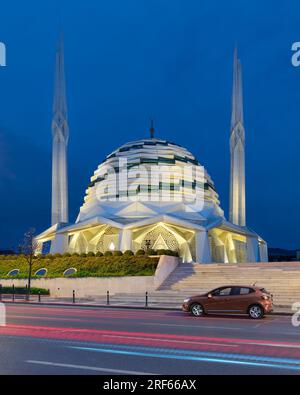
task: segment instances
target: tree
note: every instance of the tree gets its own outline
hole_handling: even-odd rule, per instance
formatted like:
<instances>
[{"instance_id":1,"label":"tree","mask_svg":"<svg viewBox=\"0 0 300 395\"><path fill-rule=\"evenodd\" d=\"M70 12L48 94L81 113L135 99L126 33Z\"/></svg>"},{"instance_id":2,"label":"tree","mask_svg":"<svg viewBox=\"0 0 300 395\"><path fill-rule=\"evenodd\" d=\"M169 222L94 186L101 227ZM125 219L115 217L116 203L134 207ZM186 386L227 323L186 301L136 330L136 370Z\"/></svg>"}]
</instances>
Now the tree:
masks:
<instances>
[{"instance_id":1,"label":"tree","mask_svg":"<svg viewBox=\"0 0 300 395\"><path fill-rule=\"evenodd\" d=\"M33 261L39 246L37 241L34 236L35 232L35 228L31 228L25 233L23 243L20 248L20 250L26 260L28 264L28 283L26 299L27 300L29 301L30 297L31 287L31 283L32 271Z\"/></svg>"}]
</instances>

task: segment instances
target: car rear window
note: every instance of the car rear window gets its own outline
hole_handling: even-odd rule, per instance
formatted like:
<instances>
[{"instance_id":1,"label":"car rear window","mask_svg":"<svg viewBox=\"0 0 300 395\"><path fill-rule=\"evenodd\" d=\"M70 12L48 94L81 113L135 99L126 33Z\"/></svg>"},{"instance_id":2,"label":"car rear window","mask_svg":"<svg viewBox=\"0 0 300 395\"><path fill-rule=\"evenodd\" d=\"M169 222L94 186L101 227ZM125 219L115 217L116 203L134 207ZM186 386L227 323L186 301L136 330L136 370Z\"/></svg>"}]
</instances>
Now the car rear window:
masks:
<instances>
[{"instance_id":1,"label":"car rear window","mask_svg":"<svg viewBox=\"0 0 300 395\"><path fill-rule=\"evenodd\" d=\"M251 293L255 292L254 289L246 287L234 287L232 291L232 295L247 295Z\"/></svg>"},{"instance_id":2,"label":"car rear window","mask_svg":"<svg viewBox=\"0 0 300 395\"><path fill-rule=\"evenodd\" d=\"M240 295L245 295L250 293L254 291L253 290L249 288L243 287L241 288L240 289Z\"/></svg>"}]
</instances>

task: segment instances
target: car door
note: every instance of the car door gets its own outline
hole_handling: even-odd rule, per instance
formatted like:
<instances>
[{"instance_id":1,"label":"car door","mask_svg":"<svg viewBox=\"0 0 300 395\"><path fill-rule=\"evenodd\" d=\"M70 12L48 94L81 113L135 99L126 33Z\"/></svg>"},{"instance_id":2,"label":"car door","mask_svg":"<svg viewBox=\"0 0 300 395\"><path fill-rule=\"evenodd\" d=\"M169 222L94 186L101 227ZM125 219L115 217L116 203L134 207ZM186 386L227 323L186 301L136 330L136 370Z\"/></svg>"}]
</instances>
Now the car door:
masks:
<instances>
[{"instance_id":1,"label":"car door","mask_svg":"<svg viewBox=\"0 0 300 395\"><path fill-rule=\"evenodd\" d=\"M221 287L211 292L211 297L208 297L208 302L206 307L206 311L212 313L224 312L230 309L230 297L232 289L232 287Z\"/></svg>"},{"instance_id":2,"label":"car door","mask_svg":"<svg viewBox=\"0 0 300 395\"><path fill-rule=\"evenodd\" d=\"M248 287L233 287L232 292L232 310L234 310L239 313L247 313L248 308L251 302L251 295L254 291L252 288Z\"/></svg>"}]
</instances>

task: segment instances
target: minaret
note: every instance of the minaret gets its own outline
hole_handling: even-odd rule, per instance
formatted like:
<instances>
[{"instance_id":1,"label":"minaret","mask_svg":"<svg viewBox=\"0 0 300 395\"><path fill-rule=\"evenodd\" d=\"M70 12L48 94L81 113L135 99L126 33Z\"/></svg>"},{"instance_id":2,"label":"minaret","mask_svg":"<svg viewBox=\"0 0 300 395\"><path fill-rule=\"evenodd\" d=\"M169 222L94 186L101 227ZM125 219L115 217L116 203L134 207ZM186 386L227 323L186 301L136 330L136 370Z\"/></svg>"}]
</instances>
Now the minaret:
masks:
<instances>
[{"instance_id":1,"label":"minaret","mask_svg":"<svg viewBox=\"0 0 300 395\"><path fill-rule=\"evenodd\" d=\"M233 78L232 110L230 141L231 167L230 182L230 221L235 224L241 226L246 226L245 200L245 132L243 122L243 103L242 80L241 62L238 58L237 49L235 49L234 55Z\"/></svg>"},{"instance_id":2,"label":"minaret","mask_svg":"<svg viewBox=\"0 0 300 395\"><path fill-rule=\"evenodd\" d=\"M155 133L154 126L154 122L155 121L151 120L150 133L150 137L151 139L154 138L154 131Z\"/></svg>"},{"instance_id":3,"label":"minaret","mask_svg":"<svg viewBox=\"0 0 300 395\"><path fill-rule=\"evenodd\" d=\"M53 108L52 135L53 140L52 155L52 225L62 222L67 224L68 220L68 184L67 161L67 150L69 135L69 130L67 118L66 90L65 85L64 58L64 48L63 37L61 37L56 53L56 65L55 88Z\"/></svg>"}]
</instances>

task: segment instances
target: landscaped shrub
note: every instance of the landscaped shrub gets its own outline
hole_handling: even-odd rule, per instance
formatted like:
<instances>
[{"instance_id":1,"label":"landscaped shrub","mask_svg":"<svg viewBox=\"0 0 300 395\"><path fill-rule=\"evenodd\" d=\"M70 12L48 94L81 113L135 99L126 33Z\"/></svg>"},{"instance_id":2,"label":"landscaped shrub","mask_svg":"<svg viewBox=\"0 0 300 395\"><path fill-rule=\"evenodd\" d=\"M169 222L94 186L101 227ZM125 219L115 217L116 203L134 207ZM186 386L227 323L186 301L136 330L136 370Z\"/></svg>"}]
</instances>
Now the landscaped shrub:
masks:
<instances>
[{"instance_id":1,"label":"landscaped shrub","mask_svg":"<svg viewBox=\"0 0 300 395\"><path fill-rule=\"evenodd\" d=\"M9 260L13 259L18 255L4 255L0 257L4 259L7 260L5 259Z\"/></svg>"},{"instance_id":2,"label":"landscaped shrub","mask_svg":"<svg viewBox=\"0 0 300 395\"><path fill-rule=\"evenodd\" d=\"M157 255L165 255L174 256L178 256L178 252L170 250L164 249L160 249L158 250L157 251Z\"/></svg>"},{"instance_id":3,"label":"landscaped shrub","mask_svg":"<svg viewBox=\"0 0 300 395\"><path fill-rule=\"evenodd\" d=\"M80 257L87 257L87 254L86 253L82 253L81 252Z\"/></svg>"},{"instance_id":4,"label":"landscaped shrub","mask_svg":"<svg viewBox=\"0 0 300 395\"><path fill-rule=\"evenodd\" d=\"M153 275L158 263L158 258L152 258L146 255L135 256L123 254L119 256L113 255L110 250L105 256L94 256L84 257L78 256L62 257L56 258L52 256L50 260L47 256L42 259L38 257L34 260L32 269L33 279L38 277L33 274L41 268L47 269L47 274L42 278L50 278L63 277L63 273L67 268L77 268L77 272L71 277L97 277L120 276L134 276ZM5 259L0 256L0 279L26 279L28 276L28 263L24 257L17 256L12 259ZM21 270L17 276L6 276L13 268Z\"/></svg>"},{"instance_id":5,"label":"landscaped shrub","mask_svg":"<svg viewBox=\"0 0 300 395\"><path fill-rule=\"evenodd\" d=\"M79 254L75 252L74 254L73 252L71 256L78 257L79 257Z\"/></svg>"},{"instance_id":6,"label":"landscaped shrub","mask_svg":"<svg viewBox=\"0 0 300 395\"><path fill-rule=\"evenodd\" d=\"M87 257L94 257L95 256L94 252L88 252L87 255Z\"/></svg>"},{"instance_id":7,"label":"landscaped shrub","mask_svg":"<svg viewBox=\"0 0 300 395\"><path fill-rule=\"evenodd\" d=\"M147 251L146 249L146 254L149 255L157 255L157 254L156 250L152 249L148 249Z\"/></svg>"},{"instance_id":8,"label":"landscaped shrub","mask_svg":"<svg viewBox=\"0 0 300 395\"><path fill-rule=\"evenodd\" d=\"M125 256L133 256L134 255L133 251L129 250L127 250L122 254Z\"/></svg>"},{"instance_id":9,"label":"landscaped shrub","mask_svg":"<svg viewBox=\"0 0 300 395\"><path fill-rule=\"evenodd\" d=\"M65 253L64 252L63 257L71 257L71 254L69 253Z\"/></svg>"},{"instance_id":10,"label":"landscaped shrub","mask_svg":"<svg viewBox=\"0 0 300 395\"><path fill-rule=\"evenodd\" d=\"M50 291L48 289L31 287L30 294L33 295L38 295L40 292L40 295L50 295ZM15 287L14 289L14 293L18 295L26 295L27 293L27 288L25 287ZM1 289L2 294L12 294L13 292L13 288L4 286Z\"/></svg>"},{"instance_id":11,"label":"landscaped shrub","mask_svg":"<svg viewBox=\"0 0 300 395\"><path fill-rule=\"evenodd\" d=\"M62 256L63 255L59 253L55 253L54 256L56 258L61 258Z\"/></svg>"},{"instance_id":12,"label":"landscaped shrub","mask_svg":"<svg viewBox=\"0 0 300 395\"><path fill-rule=\"evenodd\" d=\"M122 256L123 255L122 251L114 251L113 254L113 256Z\"/></svg>"},{"instance_id":13,"label":"landscaped shrub","mask_svg":"<svg viewBox=\"0 0 300 395\"><path fill-rule=\"evenodd\" d=\"M96 257L102 257L103 255L103 253L99 251L96 253Z\"/></svg>"},{"instance_id":14,"label":"landscaped shrub","mask_svg":"<svg viewBox=\"0 0 300 395\"><path fill-rule=\"evenodd\" d=\"M136 256L138 256L145 255L145 251L141 249L136 252Z\"/></svg>"},{"instance_id":15,"label":"landscaped shrub","mask_svg":"<svg viewBox=\"0 0 300 395\"><path fill-rule=\"evenodd\" d=\"M112 256L113 255L111 251L105 251L104 255L105 257Z\"/></svg>"},{"instance_id":16,"label":"landscaped shrub","mask_svg":"<svg viewBox=\"0 0 300 395\"><path fill-rule=\"evenodd\" d=\"M47 253L45 257L48 259L54 259L55 258L54 255L49 253L48 255Z\"/></svg>"}]
</instances>

